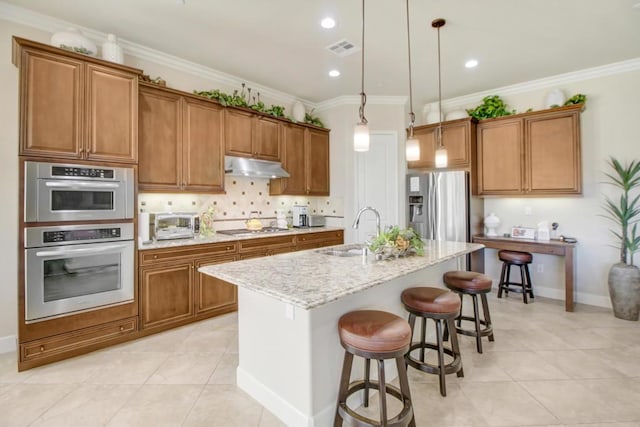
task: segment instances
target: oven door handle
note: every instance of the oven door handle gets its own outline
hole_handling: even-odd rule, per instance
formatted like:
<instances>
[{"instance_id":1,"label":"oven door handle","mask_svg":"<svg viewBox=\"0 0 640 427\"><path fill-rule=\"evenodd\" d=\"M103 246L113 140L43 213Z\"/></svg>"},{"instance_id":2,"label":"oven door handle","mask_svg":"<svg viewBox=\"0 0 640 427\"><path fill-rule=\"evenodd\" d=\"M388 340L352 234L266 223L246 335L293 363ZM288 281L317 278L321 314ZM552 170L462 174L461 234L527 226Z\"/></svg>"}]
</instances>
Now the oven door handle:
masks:
<instances>
[{"instance_id":1,"label":"oven door handle","mask_svg":"<svg viewBox=\"0 0 640 427\"><path fill-rule=\"evenodd\" d=\"M121 186L117 183L106 183L88 182L72 181L66 182L48 181L44 183L46 187L55 188L94 188L98 189L111 188L118 188Z\"/></svg>"},{"instance_id":2,"label":"oven door handle","mask_svg":"<svg viewBox=\"0 0 640 427\"><path fill-rule=\"evenodd\" d=\"M54 251L53 250L47 251L42 251L36 252L36 256L39 257L58 256L67 254L74 255L83 254L100 253L117 249L122 249L127 248L127 245L109 245L96 248L89 248L69 249Z\"/></svg>"}]
</instances>

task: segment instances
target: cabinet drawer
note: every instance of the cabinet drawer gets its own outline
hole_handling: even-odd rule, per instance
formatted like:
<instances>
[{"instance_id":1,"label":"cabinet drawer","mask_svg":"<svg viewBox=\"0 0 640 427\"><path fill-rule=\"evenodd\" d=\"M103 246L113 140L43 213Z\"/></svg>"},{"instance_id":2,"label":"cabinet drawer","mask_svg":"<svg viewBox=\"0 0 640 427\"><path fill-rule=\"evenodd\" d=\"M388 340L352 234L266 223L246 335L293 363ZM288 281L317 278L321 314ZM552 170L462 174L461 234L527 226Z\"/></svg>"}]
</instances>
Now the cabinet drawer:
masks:
<instances>
[{"instance_id":1,"label":"cabinet drawer","mask_svg":"<svg viewBox=\"0 0 640 427\"><path fill-rule=\"evenodd\" d=\"M26 343L20 345L20 357L22 362L41 358L48 357L53 355L78 349L94 344L106 341L124 335L133 333L137 331L137 316L123 320L109 323L68 333Z\"/></svg>"},{"instance_id":2,"label":"cabinet drawer","mask_svg":"<svg viewBox=\"0 0 640 427\"><path fill-rule=\"evenodd\" d=\"M270 249L283 248L289 248L293 249L295 246L295 235L288 235L286 236L280 236L274 237L243 240L238 241L239 249L239 253L243 253L256 251L267 250L267 255Z\"/></svg>"},{"instance_id":3,"label":"cabinet drawer","mask_svg":"<svg viewBox=\"0 0 640 427\"><path fill-rule=\"evenodd\" d=\"M223 243L206 245L196 245L179 248L168 248L140 251L140 265L147 265L159 262L178 260L186 258L192 258L196 256L208 255L215 255L231 253L235 253L237 248L237 242L227 242Z\"/></svg>"},{"instance_id":4,"label":"cabinet drawer","mask_svg":"<svg viewBox=\"0 0 640 427\"><path fill-rule=\"evenodd\" d=\"M315 242L320 242L326 240L328 241L343 240L344 236L344 232L341 230L337 230L337 231L309 233L303 234L297 236L297 245ZM342 243L340 242L335 244Z\"/></svg>"}]
</instances>

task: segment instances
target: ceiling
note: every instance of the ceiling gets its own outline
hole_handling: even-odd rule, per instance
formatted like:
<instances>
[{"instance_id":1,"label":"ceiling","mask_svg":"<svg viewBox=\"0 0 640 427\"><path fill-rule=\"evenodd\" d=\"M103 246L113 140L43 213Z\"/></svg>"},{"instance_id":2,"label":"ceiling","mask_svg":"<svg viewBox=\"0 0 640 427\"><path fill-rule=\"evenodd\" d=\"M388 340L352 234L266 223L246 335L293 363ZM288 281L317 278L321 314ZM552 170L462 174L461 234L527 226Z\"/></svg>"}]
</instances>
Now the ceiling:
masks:
<instances>
[{"instance_id":1,"label":"ceiling","mask_svg":"<svg viewBox=\"0 0 640 427\"><path fill-rule=\"evenodd\" d=\"M362 3L358 0L124 0L6 0L6 2L66 21L78 26L115 34L119 37L292 95L311 102L318 102L344 95L358 95L360 88L360 52L341 58L324 48L344 38L361 46ZM640 0L409 0L412 55L414 104L416 111L420 105L437 100L437 31L431 27L431 20L441 17L448 21L441 30L442 76L442 94L445 99L559 74L640 57ZM365 92L369 95L406 96L408 91L406 0L365 0ZM335 29L325 30L318 25L324 16L332 16L337 22ZM472 57L480 62L476 69L465 69L464 62ZM341 71L341 77L332 78L326 73L333 68Z\"/></svg>"}]
</instances>

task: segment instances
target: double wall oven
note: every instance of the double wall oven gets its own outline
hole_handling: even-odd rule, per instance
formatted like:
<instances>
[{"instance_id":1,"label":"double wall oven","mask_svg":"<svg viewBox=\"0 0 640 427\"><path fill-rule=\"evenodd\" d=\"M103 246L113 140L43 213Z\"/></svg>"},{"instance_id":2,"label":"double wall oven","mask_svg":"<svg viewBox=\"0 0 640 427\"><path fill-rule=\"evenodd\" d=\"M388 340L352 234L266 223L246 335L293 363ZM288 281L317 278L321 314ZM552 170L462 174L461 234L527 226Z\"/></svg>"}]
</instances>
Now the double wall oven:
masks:
<instances>
[{"instance_id":1,"label":"double wall oven","mask_svg":"<svg viewBox=\"0 0 640 427\"><path fill-rule=\"evenodd\" d=\"M132 168L38 162L26 161L24 178L25 322L31 323L110 305L131 302L134 298L134 230L132 221L134 214L134 177Z\"/></svg>"}]
</instances>

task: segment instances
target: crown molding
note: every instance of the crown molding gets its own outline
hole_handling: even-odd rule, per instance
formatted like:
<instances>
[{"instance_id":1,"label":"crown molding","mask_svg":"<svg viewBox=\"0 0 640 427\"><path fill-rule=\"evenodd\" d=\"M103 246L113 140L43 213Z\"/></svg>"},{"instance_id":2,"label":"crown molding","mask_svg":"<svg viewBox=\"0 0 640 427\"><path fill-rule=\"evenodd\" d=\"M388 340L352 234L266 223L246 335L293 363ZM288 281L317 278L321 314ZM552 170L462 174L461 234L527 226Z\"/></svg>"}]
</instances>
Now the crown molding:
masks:
<instances>
[{"instance_id":1,"label":"crown molding","mask_svg":"<svg viewBox=\"0 0 640 427\"><path fill-rule=\"evenodd\" d=\"M257 83L198 64L151 48L128 41L119 37L118 43L127 55L166 66L170 68L226 85L240 87L243 82L263 95L278 102L283 102L286 107L296 101L302 102L308 110L316 108L316 103L303 99L298 98L287 93L261 85ZM0 18L51 33L58 32L70 27L78 28L87 37L99 46L106 41L107 34L99 31L46 15L0 1Z\"/></svg>"},{"instance_id":2,"label":"crown molding","mask_svg":"<svg viewBox=\"0 0 640 427\"><path fill-rule=\"evenodd\" d=\"M640 70L640 58L635 58L629 60L603 65L573 72L566 73L539 79L507 86L496 88L459 97L452 98L442 101L442 109L453 109L463 107L467 107L471 104L477 103L485 97L498 93L502 96L514 95L544 89L555 88L559 86L614 75Z\"/></svg>"},{"instance_id":3,"label":"crown molding","mask_svg":"<svg viewBox=\"0 0 640 427\"><path fill-rule=\"evenodd\" d=\"M315 111L318 112L323 111L340 106L349 105L359 105L361 101L360 96L351 95L347 96L341 96L317 103L315 106ZM368 105L406 105L409 96L367 96L366 101Z\"/></svg>"}]
</instances>

